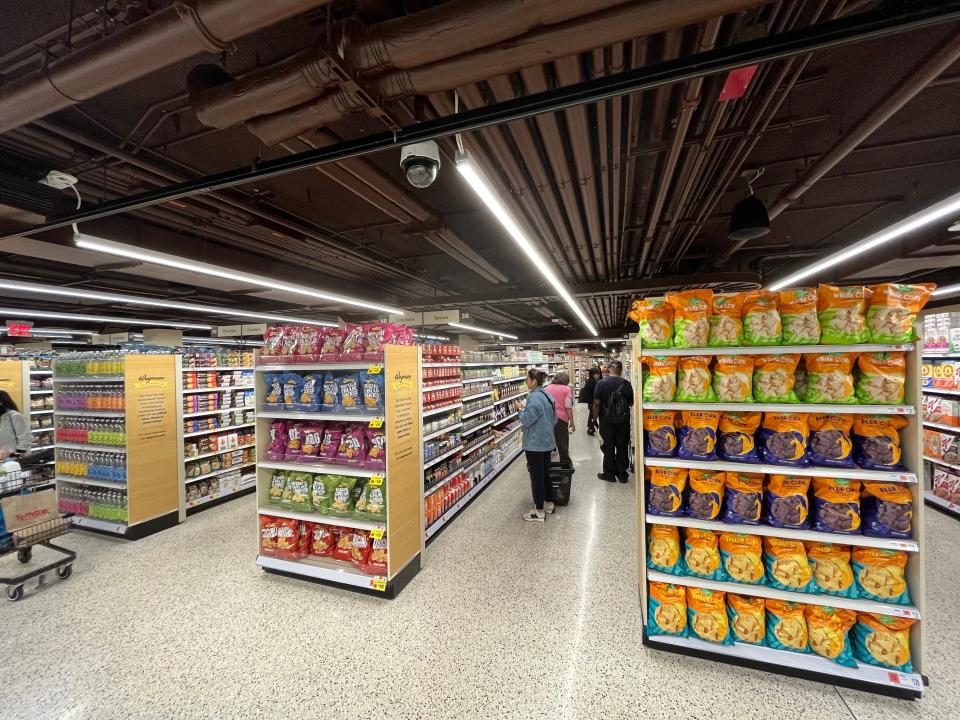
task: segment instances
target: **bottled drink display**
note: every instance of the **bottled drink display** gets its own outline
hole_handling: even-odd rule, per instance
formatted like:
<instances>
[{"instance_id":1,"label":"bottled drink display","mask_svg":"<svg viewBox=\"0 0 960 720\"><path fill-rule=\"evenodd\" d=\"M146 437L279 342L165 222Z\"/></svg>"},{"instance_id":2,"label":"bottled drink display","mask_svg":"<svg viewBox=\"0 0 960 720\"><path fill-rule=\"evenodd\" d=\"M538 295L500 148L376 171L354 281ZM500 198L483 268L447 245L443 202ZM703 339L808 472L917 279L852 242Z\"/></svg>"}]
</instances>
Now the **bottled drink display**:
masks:
<instances>
[{"instance_id":1,"label":"bottled drink display","mask_svg":"<svg viewBox=\"0 0 960 720\"><path fill-rule=\"evenodd\" d=\"M57 410L123 411L125 407L123 387L121 384L115 385L84 385L64 385L59 388L56 396Z\"/></svg>"},{"instance_id":2,"label":"bottled drink display","mask_svg":"<svg viewBox=\"0 0 960 720\"><path fill-rule=\"evenodd\" d=\"M56 462L57 475L120 483L126 482L126 453L101 452L82 450L59 450Z\"/></svg>"},{"instance_id":3,"label":"bottled drink display","mask_svg":"<svg viewBox=\"0 0 960 720\"><path fill-rule=\"evenodd\" d=\"M96 418L90 419L67 418L58 421L56 436L57 442L70 444L99 445L121 447L126 444L126 438L125 425L123 419Z\"/></svg>"},{"instance_id":4,"label":"bottled drink display","mask_svg":"<svg viewBox=\"0 0 960 720\"><path fill-rule=\"evenodd\" d=\"M128 518L127 495L123 490L119 490L61 485L59 489L58 504L60 512L120 523L127 523Z\"/></svg>"},{"instance_id":5,"label":"bottled drink display","mask_svg":"<svg viewBox=\"0 0 960 720\"><path fill-rule=\"evenodd\" d=\"M54 365L56 374L63 376L75 377L88 376L93 377L122 375L124 370L123 358L124 354L120 351L98 351L96 352L88 352L68 353L57 358Z\"/></svg>"}]
</instances>

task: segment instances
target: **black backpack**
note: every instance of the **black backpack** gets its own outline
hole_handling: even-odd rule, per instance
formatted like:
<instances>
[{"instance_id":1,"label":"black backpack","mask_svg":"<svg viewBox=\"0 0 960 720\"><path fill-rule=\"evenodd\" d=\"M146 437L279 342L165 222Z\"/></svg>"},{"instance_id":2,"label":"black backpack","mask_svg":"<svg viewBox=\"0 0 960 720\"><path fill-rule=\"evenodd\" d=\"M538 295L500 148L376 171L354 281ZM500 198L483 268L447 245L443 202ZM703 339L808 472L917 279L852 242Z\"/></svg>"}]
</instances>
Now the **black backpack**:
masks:
<instances>
[{"instance_id":1,"label":"black backpack","mask_svg":"<svg viewBox=\"0 0 960 720\"><path fill-rule=\"evenodd\" d=\"M622 391L626 383L622 382L607 398L604 408L604 420L612 424L629 423L631 413L628 401Z\"/></svg>"}]
</instances>

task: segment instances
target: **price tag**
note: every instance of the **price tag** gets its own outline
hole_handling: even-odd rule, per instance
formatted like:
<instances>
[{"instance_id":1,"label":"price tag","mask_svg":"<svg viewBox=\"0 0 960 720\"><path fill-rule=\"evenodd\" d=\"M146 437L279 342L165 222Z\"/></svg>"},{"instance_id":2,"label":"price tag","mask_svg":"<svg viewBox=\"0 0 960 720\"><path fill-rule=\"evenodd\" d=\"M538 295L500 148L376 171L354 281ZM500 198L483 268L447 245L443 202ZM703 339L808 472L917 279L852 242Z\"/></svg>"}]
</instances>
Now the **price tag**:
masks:
<instances>
[{"instance_id":1,"label":"price tag","mask_svg":"<svg viewBox=\"0 0 960 720\"><path fill-rule=\"evenodd\" d=\"M916 548L916 544L912 542L900 541L891 541L891 544L896 548L901 550L910 551L914 551Z\"/></svg>"},{"instance_id":2,"label":"price tag","mask_svg":"<svg viewBox=\"0 0 960 720\"><path fill-rule=\"evenodd\" d=\"M375 578L371 580L371 588L377 591L384 592L386 589L387 582L385 578Z\"/></svg>"},{"instance_id":3,"label":"price tag","mask_svg":"<svg viewBox=\"0 0 960 720\"><path fill-rule=\"evenodd\" d=\"M369 480L368 484L372 487L382 486L386 478L382 475L373 475Z\"/></svg>"},{"instance_id":4,"label":"price tag","mask_svg":"<svg viewBox=\"0 0 960 720\"><path fill-rule=\"evenodd\" d=\"M897 608L897 614L903 617L916 620L920 619L920 613L916 610L912 608Z\"/></svg>"},{"instance_id":5,"label":"price tag","mask_svg":"<svg viewBox=\"0 0 960 720\"><path fill-rule=\"evenodd\" d=\"M379 366L371 366L367 369L368 374L380 374L382 371L382 366L377 365Z\"/></svg>"},{"instance_id":6,"label":"price tag","mask_svg":"<svg viewBox=\"0 0 960 720\"><path fill-rule=\"evenodd\" d=\"M370 530L370 537L373 539L381 539L385 536L385 531L383 527L378 527Z\"/></svg>"},{"instance_id":7,"label":"price tag","mask_svg":"<svg viewBox=\"0 0 960 720\"><path fill-rule=\"evenodd\" d=\"M914 676L891 671L892 672L888 672L888 678L891 684L911 687L917 690L922 690L922 681L918 678Z\"/></svg>"},{"instance_id":8,"label":"price tag","mask_svg":"<svg viewBox=\"0 0 960 720\"><path fill-rule=\"evenodd\" d=\"M384 422L383 418L374 418L369 421L369 427L373 429L379 429L383 427Z\"/></svg>"}]
</instances>

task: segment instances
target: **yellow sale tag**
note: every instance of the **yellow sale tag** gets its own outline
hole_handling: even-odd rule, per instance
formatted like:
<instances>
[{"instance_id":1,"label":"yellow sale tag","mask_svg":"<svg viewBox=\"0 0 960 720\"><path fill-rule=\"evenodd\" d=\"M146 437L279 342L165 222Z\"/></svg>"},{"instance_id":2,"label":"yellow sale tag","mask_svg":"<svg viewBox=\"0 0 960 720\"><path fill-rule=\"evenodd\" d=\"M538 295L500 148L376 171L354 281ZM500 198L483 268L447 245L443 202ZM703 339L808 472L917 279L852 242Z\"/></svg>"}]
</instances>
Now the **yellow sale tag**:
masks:
<instances>
[{"instance_id":1,"label":"yellow sale tag","mask_svg":"<svg viewBox=\"0 0 960 720\"><path fill-rule=\"evenodd\" d=\"M370 532L370 537L373 539L381 539L385 536L385 531L383 527L373 528Z\"/></svg>"},{"instance_id":2,"label":"yellow sale tag","mask_svg":"<svg viewBox=\"0 0 960 720\"><path fill-rule=\"evenodd\" d=\"M373 590L384 592L386 589L387 582L385 578L376 578L371 580L371 586Z\"/></svg>"},{"instance_id":3,"label":"yellow sale tag","mask_svg":"<svg viewBox=\"0 0 960 720\"><path fill-rule=\"evenodd\" d=\"M382 486L386 478L382 475L373 475L369 480L368 484L373 487Z\"/></svg>"},{"instance_id":4,"label":"yellow sale tag","mask_svg":"<svg viewBox=\"0 0 960 720\"><path fill-rule=\"evenodd\" d=\"M369 421L369 427L375 429L382 428L384 422L383 418L374 418Z\"/></svg>"},{"instance_id":5,"label":"yellow sale tag","mask_svg":"<svg viewBox=\"0 0 960 720\"><path fill-rule=\"evenodd\" d=\"M382 371L382 366L370 366L368 369L368 374L380 374Z\"/></svg>"}]
</instances>

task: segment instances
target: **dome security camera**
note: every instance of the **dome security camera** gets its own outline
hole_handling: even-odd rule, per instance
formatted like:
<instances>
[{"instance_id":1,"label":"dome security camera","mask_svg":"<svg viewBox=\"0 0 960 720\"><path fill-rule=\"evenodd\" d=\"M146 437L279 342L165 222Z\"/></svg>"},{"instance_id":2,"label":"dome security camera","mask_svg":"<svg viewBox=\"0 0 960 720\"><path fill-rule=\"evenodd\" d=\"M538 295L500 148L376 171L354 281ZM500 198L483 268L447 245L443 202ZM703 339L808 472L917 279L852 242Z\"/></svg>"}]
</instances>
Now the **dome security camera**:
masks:
<instances>
[{"instance_id":1,"label":"dome security camera","mask_svg":"<svg viewBox=\"0 0 960 720\"><path fill-rule=\"evenodd\" d=\"M414 187L422 189L430 186L436 180L441 164L438 145L435 140L403 146L401 153L401 159L400 164L408 182Z\"/></svg>"}]
</instances>

